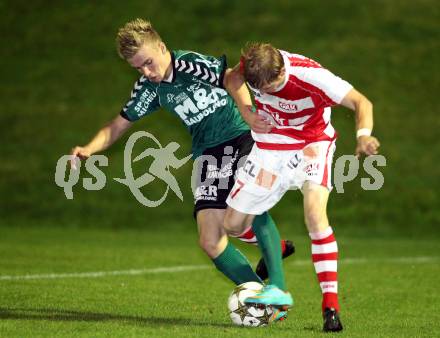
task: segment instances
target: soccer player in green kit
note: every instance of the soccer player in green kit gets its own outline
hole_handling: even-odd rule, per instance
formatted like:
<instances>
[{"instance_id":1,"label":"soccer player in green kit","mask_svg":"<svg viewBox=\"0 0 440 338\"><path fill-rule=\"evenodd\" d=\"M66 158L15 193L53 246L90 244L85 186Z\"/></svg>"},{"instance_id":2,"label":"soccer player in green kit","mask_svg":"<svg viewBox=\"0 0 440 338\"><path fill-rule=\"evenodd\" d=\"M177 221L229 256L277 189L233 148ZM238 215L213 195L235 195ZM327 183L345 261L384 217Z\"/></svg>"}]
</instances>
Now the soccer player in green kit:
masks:
<instances>
[{"instance_id":1,"label":"soccer player in green kit","mask_svg":"<svg viewBox=\"0 0 440 338\"><path fill-rule=\"evenodd\" d=\"M71 154L80 158L86 158L109 147L136 121L158 110L162 107L180 118L191 134L193 156L196 160L201 155L208 155L217 159L216 164L199 161L199 174L195 196L195 215L199 229L200 245L221 272L236 284L268 278L267 272L263 259L257 268L258 276L252 269L247 259L229 242L223 226L223 222L226 206L226 199L234 183L233 179L240 157L248 154L252 148L253 142L247 122L255 132L266 132L270 127L259 115L249 116L249 122L243 120L235 103L246 102L242 98L250 98L249 93L245 85L238 91L234 91L234 99L222 88L228 88L228 71L225 56L219 59L190 51L168 50L165 44L148 21L137 19L128 23L119 30L117 37L118 54L143 75L135 84L131 97L119 115L97 133L87 145L73 148ZM254 234L252 228L248 227L244 233L237 235L239 239L251 243L264 242L266 232ZM254 225L261 224L279 237L275 224L269 215L266 213L255 218ZM282 240L283 257L287 257L294 252L292 242ZM229 179L227 186L221 187L221 177ZM207 177L218 177L212 182L205 184ZM230 155L229 163L222 163L225 155ZM263 228L259 226L254 229Z\"/></svg>"}]
</instances>

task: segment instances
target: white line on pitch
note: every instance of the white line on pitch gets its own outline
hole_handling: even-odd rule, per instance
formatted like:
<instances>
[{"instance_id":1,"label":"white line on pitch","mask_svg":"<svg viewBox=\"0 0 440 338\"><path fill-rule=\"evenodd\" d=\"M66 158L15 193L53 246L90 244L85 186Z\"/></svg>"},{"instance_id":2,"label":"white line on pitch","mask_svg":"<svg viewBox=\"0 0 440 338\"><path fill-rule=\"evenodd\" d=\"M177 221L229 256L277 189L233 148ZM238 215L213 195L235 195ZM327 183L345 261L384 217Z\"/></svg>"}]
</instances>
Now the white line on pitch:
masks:
<instances>
[{"instance_id":1,"label":"white line on pitch","mask_svg":"<svg viewBox=\"0 0 440 338\"><path fill-rule=\"evenodd\" d=\"M80 278L96 278L109 276L128 275L142 275L147 274L170 273L182 272L200 270L211 269L213 265L189 265L187 266L161 267L157 268L108 271L89 272L69 273L30 274L24 275L17 275L13 276L9 275L0 275L0 281L15 280L26 280L49 279ZM403 264L410 264L431 263L440 261L440 257L430 256L419 256L417 257L405 257L383 258L347 258L338 260L340 264L390 263ZM312 265L311 260L299 259L295 259L293 258L288 265Z\"/></svg>"},{"instance_id":2,"label":"white line on pitch","mask_svg":"<svg viewBox=\"0 0 440 338\"><path fill-rule=\"evenodd\" d=\"M211 268L211 265L195 265L193 266L184 266L164 267L145 269L134 269L126 270L106 271L90 272L72 273L60 273L38 274L32 274L12 276L0 275L0 280L21 280L44 279L51 279L74 278L93 278L109 276L124 275L136 275L151 274L164 273L168 272L170 273L188 271L199 270Z\"/></svg>"},{"instance_id":3,"label":"white line on pitch","mask_svg":"<svg viewBox=\"0 0 440 338\"><path fill-rule=\"evenodd\" d=\"M416 257L403 257L381 258L380 257L374 258L349 258L339 259L339 263L344 265L348 264L363 264L367 263L371 264L376 263L384 263L407 264L414 264L427 263L440 262L440 257L434 256L418 256ZM290 261L288 265L312 265L312 260L306 260L294 260Z\"/></svg>"}]
</instances>

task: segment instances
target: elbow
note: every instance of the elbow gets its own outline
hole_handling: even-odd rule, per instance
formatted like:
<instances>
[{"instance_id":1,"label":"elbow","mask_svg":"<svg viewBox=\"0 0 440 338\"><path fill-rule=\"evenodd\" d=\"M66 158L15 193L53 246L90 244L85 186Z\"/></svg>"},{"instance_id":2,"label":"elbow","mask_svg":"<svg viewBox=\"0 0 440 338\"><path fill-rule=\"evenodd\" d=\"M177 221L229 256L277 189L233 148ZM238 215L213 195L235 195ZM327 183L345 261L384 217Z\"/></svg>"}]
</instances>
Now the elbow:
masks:
<instances>
[{"instance_id":1,"label":"elbow","mask_svg":"<svg viewBox=\"0 0 440 338\"><path fill-rule=\"evenodd\" d=\"M356 110L362 109L364 111L372 111L373 107L373 105L371 101L366 97L362 95L361 94L355 105Z\"/></svg>"},{"instance_id":2,"label":"elbow","mask_svg":"<svg viewBox=\"0 0 440 338\"><path fill-rule=\"evenodd\" d=\"M368 98L364 97L365 99L365 104L366 104L368 108L372 110L373 108L373 104Z\"/></svg>"},{"instance_id":3,"label":"elbow","mask_svg":"<svg viewBox=\"0 0 440 338\"><path fill-rule=\"evenodd\" d=\"M365 97L365 102L366 110L370 112L372 115L373 111L373 103L371 101L366 98Z\"/></svg>"}]
</instances>

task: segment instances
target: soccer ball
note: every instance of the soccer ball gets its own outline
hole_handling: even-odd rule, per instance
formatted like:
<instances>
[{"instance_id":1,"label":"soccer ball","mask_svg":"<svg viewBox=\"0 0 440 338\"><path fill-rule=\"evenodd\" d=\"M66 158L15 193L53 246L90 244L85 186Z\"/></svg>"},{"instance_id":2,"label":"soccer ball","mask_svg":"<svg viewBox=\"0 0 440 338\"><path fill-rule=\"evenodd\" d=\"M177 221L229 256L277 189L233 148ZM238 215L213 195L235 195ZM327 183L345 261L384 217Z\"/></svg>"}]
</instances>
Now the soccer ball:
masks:
<instances>
[{"instance_id":1,"label":"soccer ball","mask_svg":"<svg viewBox=\"0 0 440 338\"><path fill-rule=\"evenodd\" d=\"M248 282L237 286L235 288L230 295L228 301L229 314L233 323L240 326L251 326L255 327L268 325L270 323L273 310L271 306L257 306L245 304L244 300L249 297L253 296L263 288L262 284L255 282Z\"/></svg>"}]
</instances>

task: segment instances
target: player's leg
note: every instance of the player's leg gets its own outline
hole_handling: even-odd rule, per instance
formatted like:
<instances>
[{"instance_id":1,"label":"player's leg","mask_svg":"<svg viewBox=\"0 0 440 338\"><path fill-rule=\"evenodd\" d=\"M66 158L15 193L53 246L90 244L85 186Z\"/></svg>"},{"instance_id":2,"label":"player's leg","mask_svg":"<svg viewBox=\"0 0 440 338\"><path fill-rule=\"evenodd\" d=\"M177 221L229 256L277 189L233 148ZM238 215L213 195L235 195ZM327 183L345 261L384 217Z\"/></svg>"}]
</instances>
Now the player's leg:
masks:
<instances>
[{"instance_id":1,"label":"player's leg","mask_svg":"<svg viewBox=\"0 0 440 338\"><path fill-rule=\"evenodd\" d=\"M288 240L281 239L281 247L282 259L284 259L292 255L295 251L295 247L292 241ZM258 263L255 270L256 274L263 280L269 279L269 275L267 266L264 259L265 258L261 258Z\"/></svg>"},{"instance_id":2,"label":"player's leg","mask_svg":"<svg viewBox=\"0 0 440 338\"><path fill-rule=\"evenodd\" d=\"M337 242L327 216L327 204L331 187L330 179L331 175L331 166L334 149L334 142L322 142L315 148L319 154L315 159L310 160L310 162L319 162L318 166L309 166L317 172L310 176L315 178L305 182L302 188L304 199L304 213L305 221L312 243L312 258L315 269L323 296L322 301L322 308L324 320L324 331L339 331L343 329L339 316L338 287L337 267L338 259L338 249Z\"/></svg>"},{"instance_id":3,"label":"player's leg","mask_svg":"<svg viewBox=\"0 0 440 338\"><path fill-rule=\"evenodd\" d=\"M225 216L225 228L230 235L237 236L252 223L264 259L268 267L270 284L254 297L249 298L244 302L290 306L293 302L290 294L285 292L286 287L284 277L279 233L272 219L266 211L275 205L284 193L285 189L280 176L275 173L281 165L272 160L270 152L262 152L256 147L254 147L248 157L243 167L238 173L236 182L229 195L227 202L229 206ZM266 168L267 163L273 163L276 166ZM252 215L258 215L253 222Z\"/></svg>"},{"instance_id":4,"label":"player's leg","mask_svg":"<svg viewBox=\"0 0 440 338\"><path fill-rule=\"evenodd\" d=\"M201 188L197 190L200 194L196 194L196 211L200 206L216 208L227 208L226 200L235 182L234 177L238 169L243 163L246 157L250 152L254 144L252 137L248 131L238 137L222 144L208 149L203 154L212 157L204 160L198 161L198 176L200 179L198 186ZM250 223L247 223L247 227L242 229L235 237L244 242L250 244L258 245L258 241ZM280 240L282 251L282 257L286 258L293 254L295 250L292 241ZM263 258L261 258L257 266L256 273L263 280L268 278L267 268ZM219 177L218 173L223 173L222 178L209 181L209 177Z\"/></svg>"},{"instance_id":5,"label":"player's leg","mask_svg":"<svg viewBox=\"0 0 440 338\"><path fill-rule=\"evenodd\" d=\"M228 207L225 214L224 225L229 236L236 237L242 234L243 230L252 227L258 242L266 266L268 271L269 283L276 286L282 290L286 290L284 271L282 265L282 251L280 243L281 243L279 232L271 216L266 212L256 216L243 213L230 207Z\"/></svg>"},{"instance_id":6,"label":"player's leg","mask_svg":"<svg viewBox=\"0 0 440 338\"><path fill-rule=\"evenodd\" d=\"M305 221L311 240L312 259L318 279L322 293L322 308L324 320L324 331L338 331L342 330L342 325L339 318L338 285L337 271L338 253L338 246L327 216L327 204L331 187L331 169L332 160L335 149L335 141L321 141L308 145L303 151L303 165L305 175L302 186L302 190L304 197L304 213Z\"/></svg>"},{"instance_id":7,"label":"player's leg","mask_svg":"<svg viewBox=\"0 0 440 338\"><path fill-rule=\"evenodd\" d=\"M223 228L223 222L225 209L204 209L197 212L197 221L199 229L200 243L201 247L212 260L215 265L222 273L236 284L241 284L250 281L254 281L261 282L260 278L256 275L245 256L234 247L232 243L228 242L227 236Z\"/></svg>"},{"instance_id":8,"label":"player's leg","mask_svg":"<svg viewBox=\"0 0 440 338\"><path fill-rule=\"evenodd\" d=\"M226 203L226 199L234 183L233 176L235 173L242 157L248 154L253 144L252 136L248 133L246 133L237 138L215 147L207 149L203 154L207 157L202 157L197 160L197 169L195 197L196 201L195 214L204 209L211 209L218 213L215 209L222 209L227 207ZM197 216L199 224L206 224L207 231L202 234L201 241L202 246L211 258L216 256L223 247L217 248L218 238L215 232L211 233L209 227L210 222L205 220L206 216L199 220L201 216ZM256 238L254 233L250 224L248 228L238 234L238 238L248 243L256 243ZM284 249L283 253L283 257L287 257L295 251L292 242L282 243ZM221 179L210 179L214 177L221 177ZM233 156L225 156L225 154L233 154ZM262 263L259 263L258 267L262 267ZM213 233L213 239L210 238ZM226 170L230 168L233 170Z\"/></svg>"},{"instance_id":9,"label":"player's leg","mask_svg":"<svg viewBox=\"0 0 440 338\"><path fill-rule=\"evenodd\" d=\"M241 164L243 164L242 160L251 152L254 146L254 141L251 136L250 132L246 132L236 139L234 141L234 148L238 149L237 157L233 162L232 169L234 176L238 170ZM239 234L234 236L243 242L251 244L258 245L258 240L251 224L248 224L246 228ZM295 249L292 241L281 239L280 240L282 251L282 259L287 258L295 252ZM263 280L268 279L268 271L264 260L262 257L257 265L256 272L259 277ZM235 182L231 179L229 183L229 188L225 197L225 201ZM271 221L273 223L272 218Z\"/></svg>"},{"instance_id":10,"label":"player's leg","mask_svg":"<svg viewBox=\"0 0 440 338\"><path fill-rule=\"evenodd\" d=\"M229 236L236 237L240 236L244 231L248 231L247 229L252 228L253 230L262 254L265 264L269 278L269 283L285 291L286 287L283 267L282 266L282 249L280 243L282 243L280 237L279 232L271 216L266 212L256 216L243 213L236 210L230 207L228 207L226 211L224 222L224 226Z\"/></svg>"},{"instance_id":11,"label":"player's leg","mask_svg":"<svg viewBox=\"0 0 440 338\"><path fill-rule=\"evenodd\" d=\"M270 217L266 211L261 215L256 216L240 212L228 206L225 217L224 226L227 233L231 236L237 236L247 227L252 223L258 240L259 246L268 267L270 284L263 288L263 290L255 296L246 299L245 303L255 303L269 305L283 306L287 308L291 306L293 302L290 294L286 290L284 276L284 272L282 266L280 239L278 230Z\"/></svg>"},{"instance_id":12,"label":"player's leg","mask_svg":"<svg viewBox=\"0 0 440 338\"><path fill-rule=\"evenodd\" d=\"M260 246L260 240L256 233L257 231L255 227L251 223L237 236L233 236L241 241L246 243ZM295 247L292 241L283 239L280 238L280 244L282 259L284 259L292 255L295 251ZM264 257L262 257L257 264L255 271L258 276L263 280L269 279L269 274L267 266ZM268 225L270 227L274 226L277 229L273 219L270 217L269 219L265 218L270 222ZM259 219L258 215L256 219ZM259 236L264 236L263 234Z\"/></svg>"},{"instance_id":13,"label":"player's leg","mask_svg":"<svg viewBox=\"0 0 440 338\"><path fill-rule=\"evenodd\" d=\"M255 216L250 214L240 212L232 208L228 207L225 211L224 218L224 228L230 236L238 238L244 231L248 231L248 227L252 227L252 223Z\"/></svg>"},{"instance_id":14,"label":"player's leg","mask_svg":"<svg viewBox=\"0 0 440 338\"><path fill-rule=\"evenodd\" d=\"M281 253L280 236L277 228L270 215L266 211L261 215L254 216L240 212L230 207L228 207L226 211L224 222L225 229L229 236L236 237L242 233L243 229L250 227L254 229L256 237L264 259L267 263L270 284L272 284L285 291L286 289L284 274L281 258Z\"/></svg>"},{"instance_id":15,"label":"player's leg","mask_svg":"<svg viewBox=\"0 0 440 338\"><path fill-rule=\"evenodd\" d=\"M272 247L280 248L280 254L283 259L292 255L295 251L295 247L292 241L281 239L278 230L274 221L270 215L266 213L262 215L257 215L252 223L248 222L244 222L247 224L244 228L240 227L240 233L237 232L234 234L229 233L229 236L235 237L244 242L250 244L258 245L261 249L263 253L263 257L259 261L255 270L256 274L263 280L269 279L269 271L264 254L268 250L272 250L267 248L266 242L271 243L278 238L278 243L269 245ZM272 271L272 282L284 289L284 282L280 282L285 279L281 275L281 271L277 266L281 264L273 264L273 259L269 264ZM265 239L266 235L270 238Z\"/></svg>"},{"instance_id":16,"label":"player's leg","mask_svg":"<svg viewBox=\"0 0 440 338\"><path fill-rule=\"evenodd\" d=\"M283 320L287 315L286 310L293 305L293 299L291 295L287 290L285 280L284 271L282 263L282 253L280 244L280 238L278 230L269 214L266 212L256 217L253 223L253 227L259 242L263 257L266 263L269 277L269 283L257 297L247 299L246 302L255 302L265 304L270 304L276 307L279 307L275 320Z\"/></svg>"},{"instance_id":17,"label":"player's leg","mask_svg":"<svg viewBox=\"0 0 440 338\"><path fill-rule=\"evenodd\" d=\"M322 303L322 308L324 319L324 331L338 331L342 330L342 325L339 318L338 286L337 270L338 254L338 246L332 229L329 225L326 209L329 195L329 190L324 186L308 181L303 185L304 203L305 221L312 243L312 258L323 296Z\"/></svg>"},{"instance_id":18,"label":"player's leg","mask_svg":"<svg viewBox=\"0 0 440 338\"><path fill-rule=\"evenodd\" d=\"M270 283L285 291L287 290L282 262L282 248L280 244L280 237L279 232L272 218L268 212L263 213L263 214L256 216L252 224L261 249L265 264L267 268Z\"/></svg>"},{"instance_id":19,"label":"player's leg","mask_svg":"<svg viewBox=\"0 0 440 338\"><path fill-rule=\"evenodd\" d=\"M280 243L281 243L279 232L271 216L266 212L256 216L240 212L230 207L228 207L225 214L224 223L225 229L229 236L236 237L240 235L244 229L251 227L254 229L256 238L258 239L259 246L267 266L270 284L274 285L280 289L286 291L286 286L283 267L282 264L282 252Z\"/></svg>"}]
</instances>

